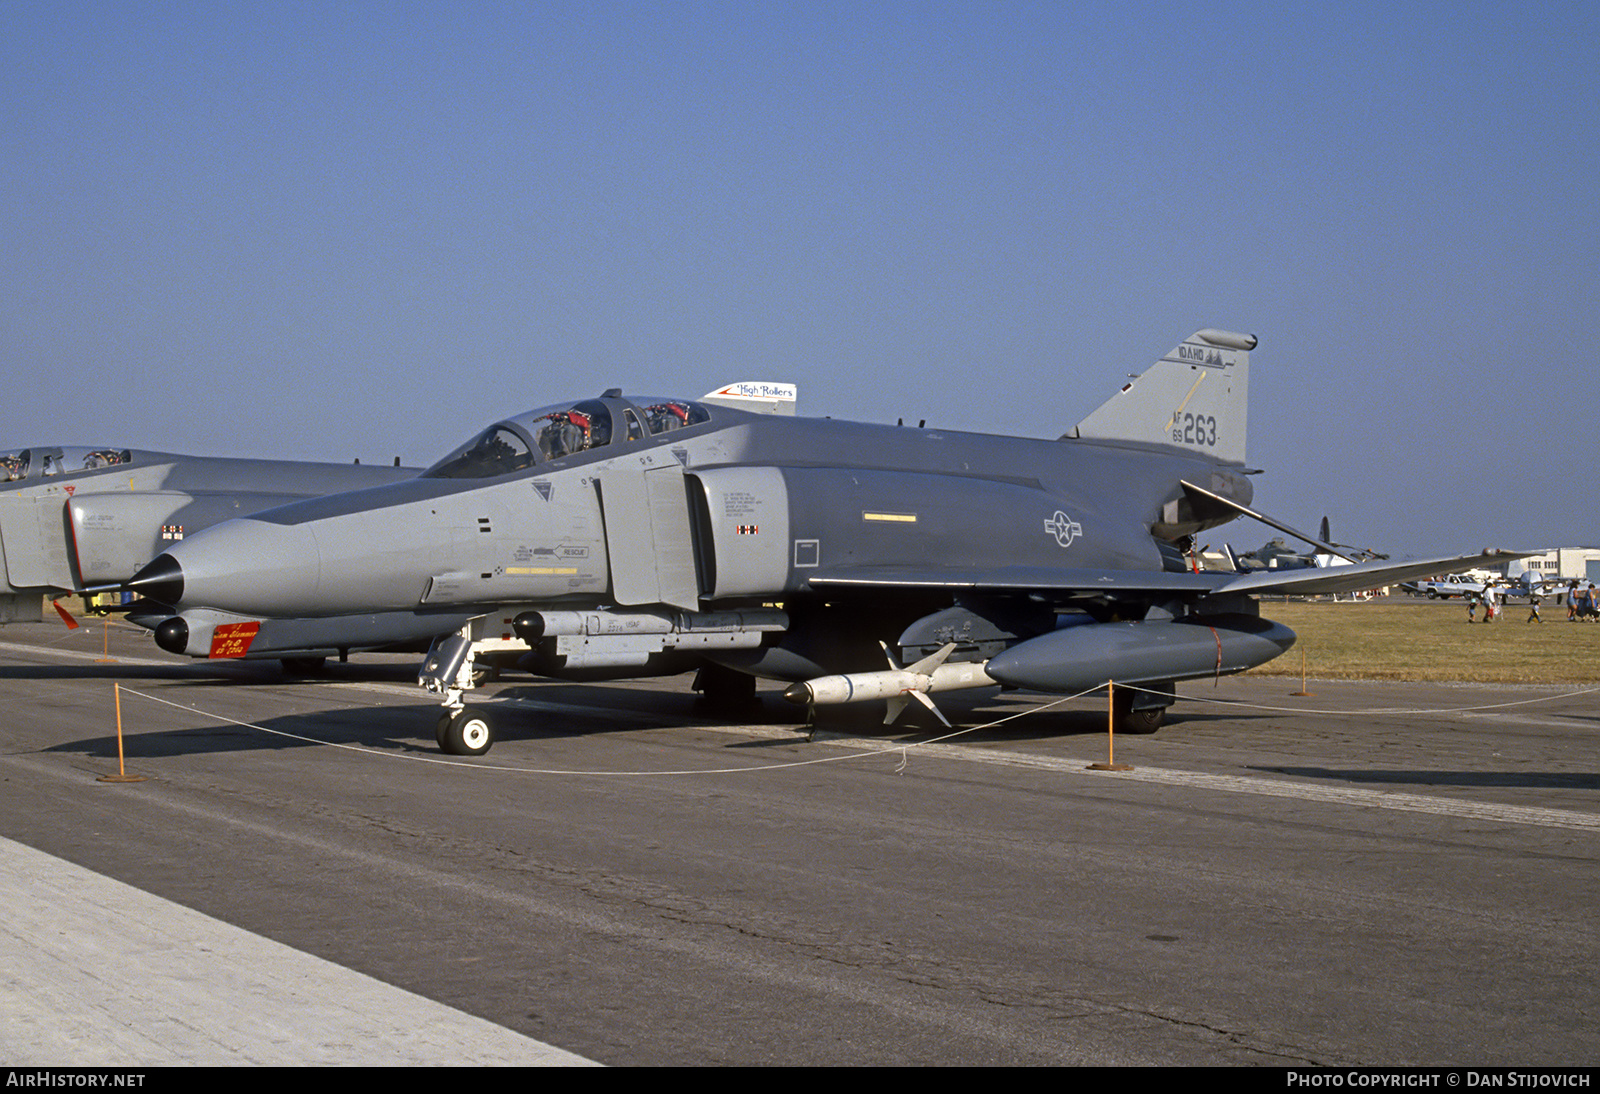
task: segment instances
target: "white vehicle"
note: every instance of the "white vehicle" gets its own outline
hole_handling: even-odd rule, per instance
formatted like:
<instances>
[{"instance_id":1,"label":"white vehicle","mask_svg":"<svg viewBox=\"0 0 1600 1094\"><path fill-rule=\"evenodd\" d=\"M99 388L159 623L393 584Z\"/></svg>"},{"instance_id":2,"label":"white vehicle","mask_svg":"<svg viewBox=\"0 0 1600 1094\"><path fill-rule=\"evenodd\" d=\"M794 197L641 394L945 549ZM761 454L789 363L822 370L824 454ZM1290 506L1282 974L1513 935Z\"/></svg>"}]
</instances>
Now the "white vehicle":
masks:
<instances>
[{"instance_id":1,"label":"white vehicle","mask_svg":"<svg viewBox=\"0 0 1600 1094\"><path fill-rule=\"evenodd\" d=\"M1413 587L1416 593L1426 596L1430 599L1447 598L1472 594L1481 594L1493 580L1492 575L1465 574L1448 574L1443 578L1418 581Z\"/></svg>"}]
</instances>

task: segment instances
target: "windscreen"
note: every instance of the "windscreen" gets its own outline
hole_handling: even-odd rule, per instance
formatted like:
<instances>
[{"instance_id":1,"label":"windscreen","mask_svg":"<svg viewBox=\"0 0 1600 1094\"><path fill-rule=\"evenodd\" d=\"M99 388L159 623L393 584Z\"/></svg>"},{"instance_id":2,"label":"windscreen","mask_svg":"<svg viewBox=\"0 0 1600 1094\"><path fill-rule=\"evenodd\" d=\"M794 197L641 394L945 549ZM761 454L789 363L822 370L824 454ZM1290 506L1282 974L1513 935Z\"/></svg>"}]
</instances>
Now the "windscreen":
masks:
<instances>
[{"instance_id":1,"label":"windscreen","mask_svg":"<svg viewBox=\"0 0 1600 1094\"><path fill-rule=\"evenodd\" d=\"M532 466L535 461L530 445L516 432L505 424L491 427L426 471L422 477L470 479L496 477Z\"/></svg>"}]
</instances>

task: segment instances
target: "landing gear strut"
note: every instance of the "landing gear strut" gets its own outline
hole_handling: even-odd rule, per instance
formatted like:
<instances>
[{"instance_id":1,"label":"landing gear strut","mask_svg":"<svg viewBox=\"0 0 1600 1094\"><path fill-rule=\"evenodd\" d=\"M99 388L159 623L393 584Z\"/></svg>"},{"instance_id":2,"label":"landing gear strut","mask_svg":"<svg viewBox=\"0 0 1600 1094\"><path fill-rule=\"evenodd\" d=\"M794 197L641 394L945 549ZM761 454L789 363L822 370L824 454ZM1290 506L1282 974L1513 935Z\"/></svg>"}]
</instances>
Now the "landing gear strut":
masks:
<instances>
[{"instance_id":1,"label":"landing gear strut","mask_svg":"<svg viewBox=\"0 0 1600 1094\"><path fill-rule=\"evenodd\" d=\"M480 756L488 752L497 737L494 721L482 706L467 706L463 696L493 671L493 663L479 660L479 654L496 652L509 643L489 637L474 638L474 624L481 631L481 620L473 620L456 633L436 640L419 670L418 682L429 691L441 697L445 708L436 722L435 739L441 750L449 755Z\"/></svg>"}]
</instances>

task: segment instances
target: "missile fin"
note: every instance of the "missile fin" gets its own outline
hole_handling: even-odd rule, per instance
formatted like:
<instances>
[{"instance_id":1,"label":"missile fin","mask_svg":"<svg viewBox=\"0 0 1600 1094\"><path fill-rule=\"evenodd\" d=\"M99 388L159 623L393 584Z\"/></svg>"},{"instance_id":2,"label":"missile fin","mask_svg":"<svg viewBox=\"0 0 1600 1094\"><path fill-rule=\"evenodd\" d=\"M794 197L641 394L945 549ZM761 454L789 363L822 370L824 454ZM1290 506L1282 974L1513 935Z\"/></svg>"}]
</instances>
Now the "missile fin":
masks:
<instances>
[{"instance_id":1,"label":"missile fin","mask_svg":"<svg viewBox=\"0 0 1600 1094\"><path fill-rule=\"evenodd\" d=\"M922 692L908 692L910 696L919 702L937 718L947 729L953 728L951 724L938 708L930 696Z\"/></svg>"},{"instance_id":2,"label":"missile fin","mask_svg":"<svg viewBox=\"0 0 1600 1094\"><path fill-rule=\"evenodd\" d=\"M956 647L956 643L948 643L936 652L918 661L906 670L920 675L931 675L934 669L945 662Z\"/></svg>"}]
</instances>

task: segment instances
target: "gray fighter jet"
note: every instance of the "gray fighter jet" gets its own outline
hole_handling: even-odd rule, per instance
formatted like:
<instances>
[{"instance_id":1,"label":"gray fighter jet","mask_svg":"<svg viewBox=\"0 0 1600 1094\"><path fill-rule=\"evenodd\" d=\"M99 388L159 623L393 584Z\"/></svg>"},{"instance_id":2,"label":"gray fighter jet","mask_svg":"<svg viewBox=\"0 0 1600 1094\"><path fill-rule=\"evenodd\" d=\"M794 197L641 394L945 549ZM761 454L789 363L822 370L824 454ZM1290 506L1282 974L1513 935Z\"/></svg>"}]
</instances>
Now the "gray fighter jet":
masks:
<instances>
[{"instance_id":1,"label":"gray fighter jet","mask_svg":"<svg viewBox=\"0 0 1600 1094\"><path fill-rule=\"evenodd\" d=\"M509 660L538 674L582 680L672 673L699 666L708 698L737 700L752 693L756 676L790 682L786 697L810 705L886 699L890 715L941 690L998 685L1068 694L1115 682L1123 729L1152 732L1175 699L1174 681L1241 672L1289 649L1293 632L1258 615L1255 593L1355 591L1500 555L1249 574L1193 572L1184 555L1195 533L1253 512L1245 451L1248 357L1255 337L1210 329L1193 334L1061 438L1043 441L980 431L1006 427L1003 411L973 421L969 432L755 414L708 401L607 392L495 422L414 480L285 506L220 525L173 545L130 583L160 608L145 615L163 649L204 657L280 657L436 637L418 680L444 700L436 738L448 753L482 754L496 736L491 711L466 704L475 666Z\"/></svg>"},{"instance_id":2,"label":"gray fighter jet","mask_svg":"<svg viewBox=\"0 0 1600 1094\"><path fill-rule=\"evenodd\" d=\"M413 468L187 456L125 448L53 446L0 452L0 622L39 621L45 598L125 582L172 543L220 521L310 497L400 481L417 475Z\"/></svg>"}]
</instances>

